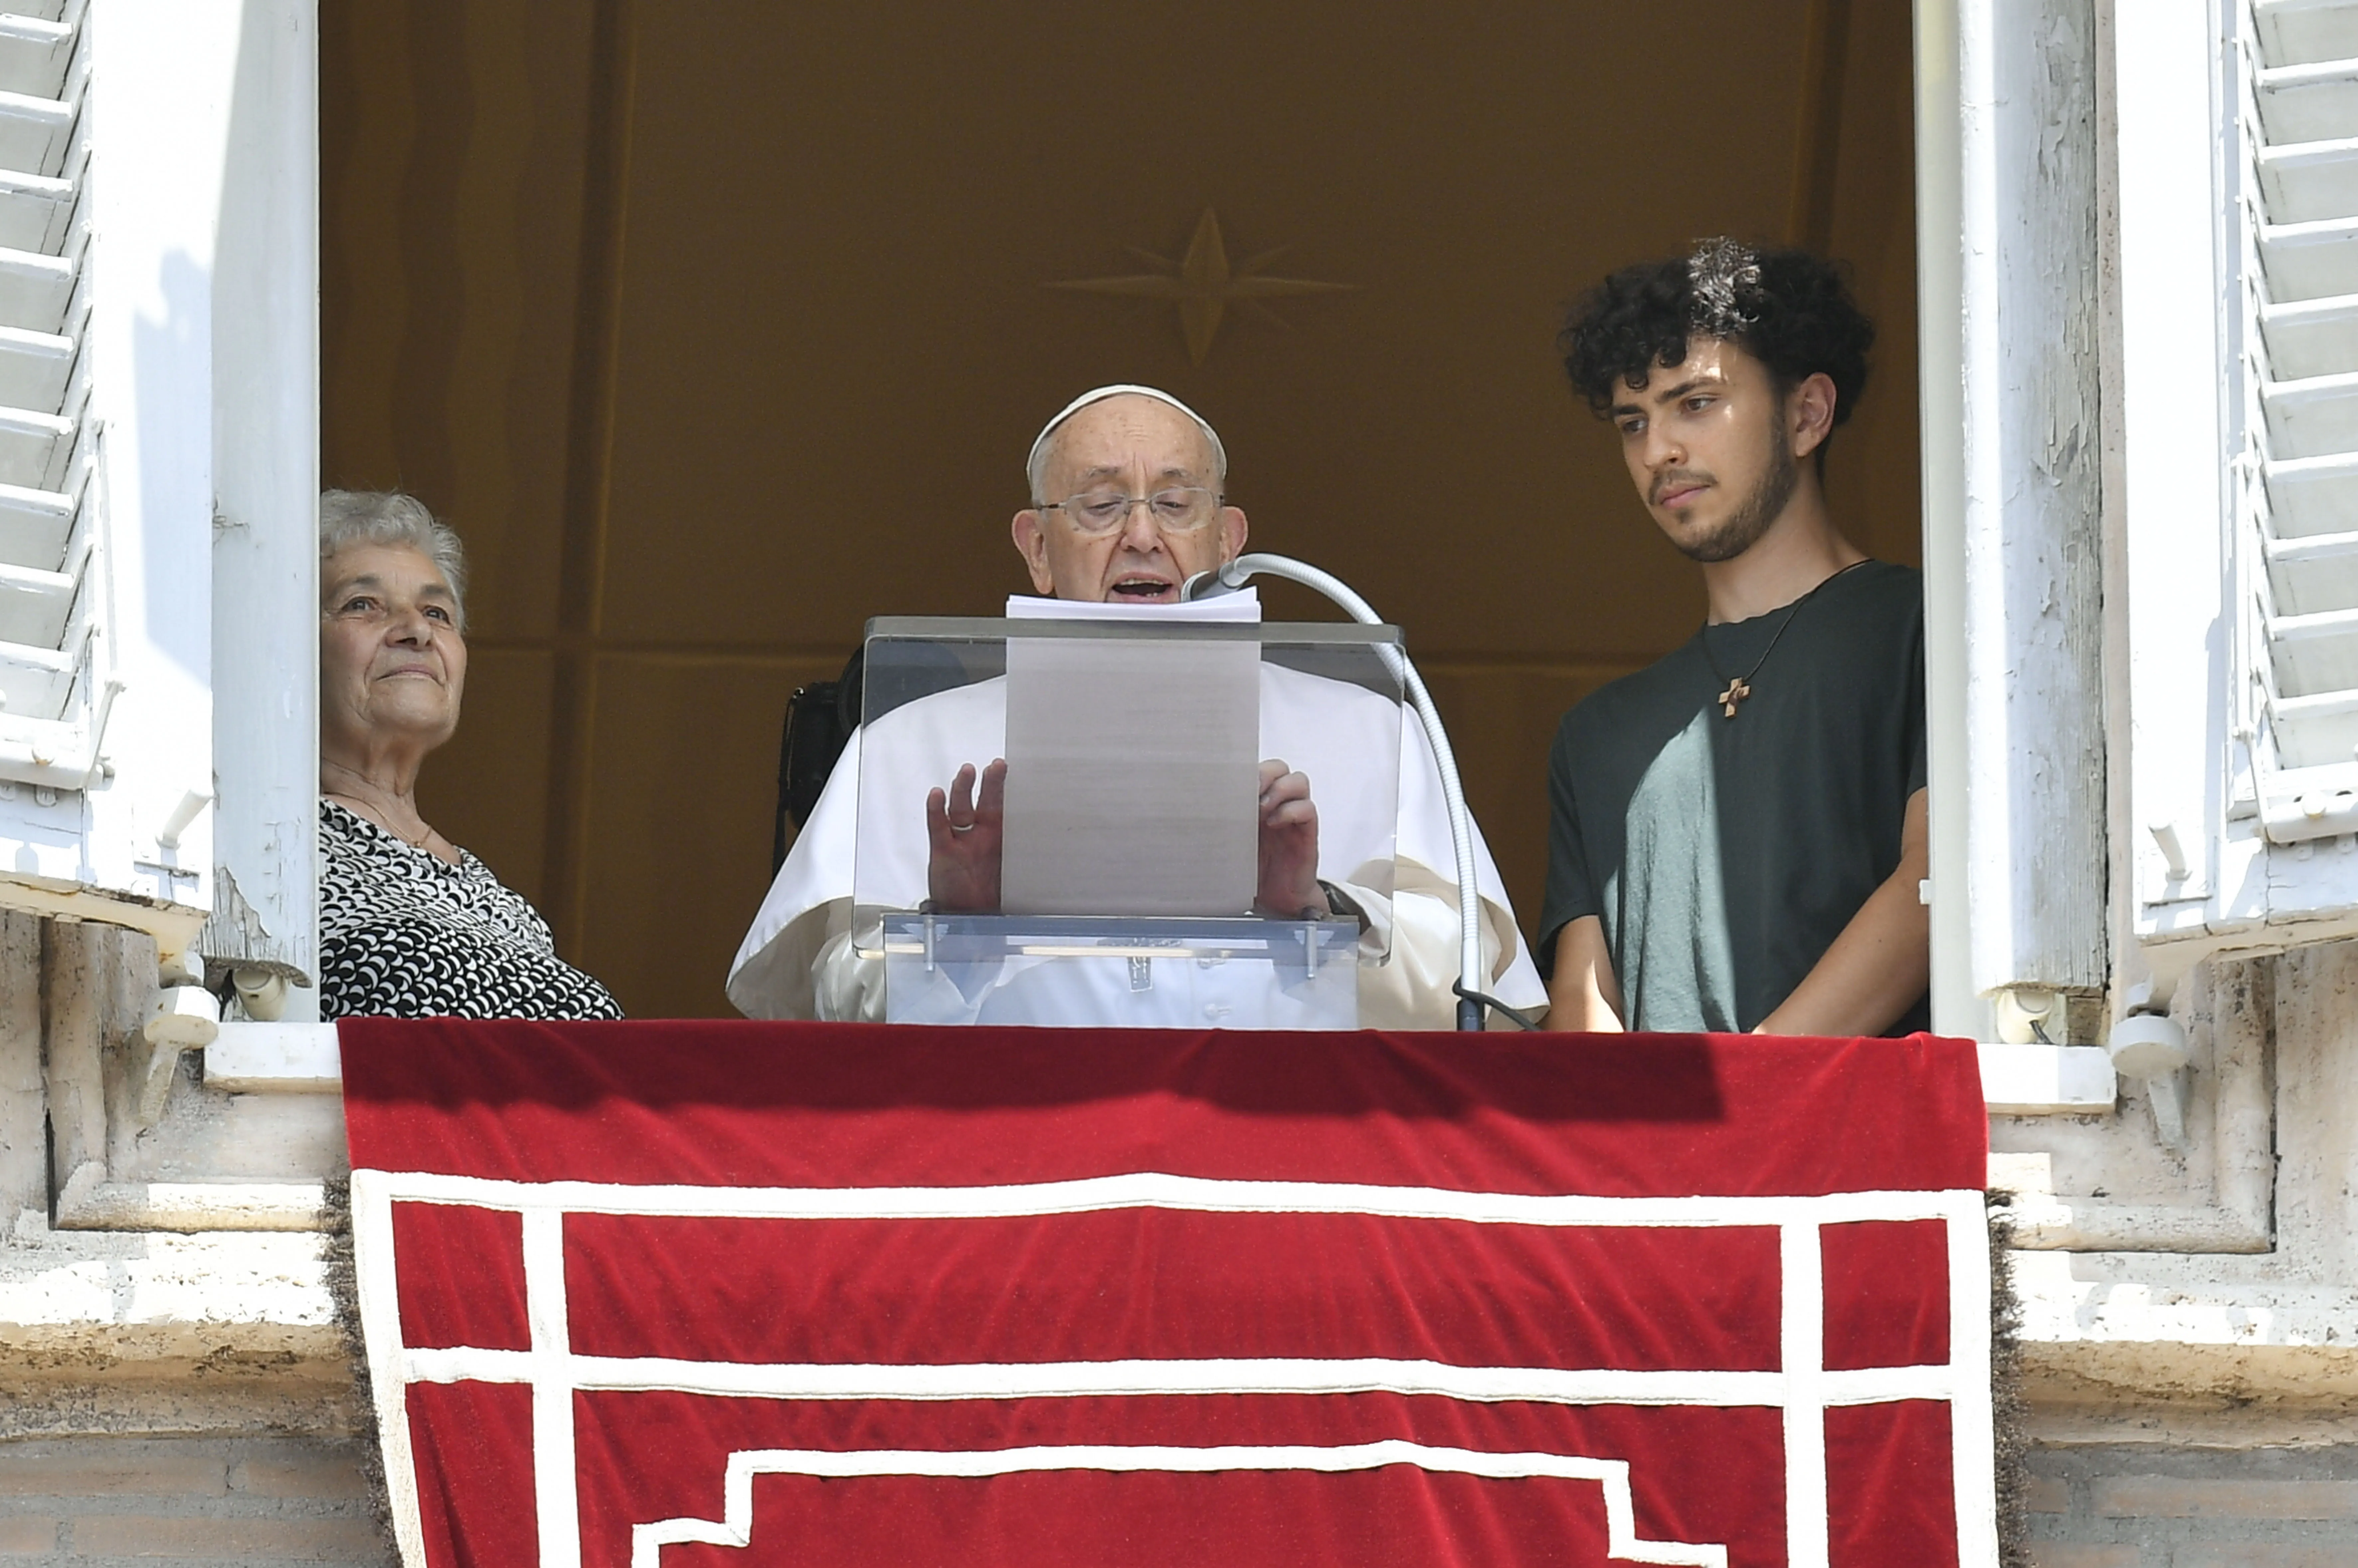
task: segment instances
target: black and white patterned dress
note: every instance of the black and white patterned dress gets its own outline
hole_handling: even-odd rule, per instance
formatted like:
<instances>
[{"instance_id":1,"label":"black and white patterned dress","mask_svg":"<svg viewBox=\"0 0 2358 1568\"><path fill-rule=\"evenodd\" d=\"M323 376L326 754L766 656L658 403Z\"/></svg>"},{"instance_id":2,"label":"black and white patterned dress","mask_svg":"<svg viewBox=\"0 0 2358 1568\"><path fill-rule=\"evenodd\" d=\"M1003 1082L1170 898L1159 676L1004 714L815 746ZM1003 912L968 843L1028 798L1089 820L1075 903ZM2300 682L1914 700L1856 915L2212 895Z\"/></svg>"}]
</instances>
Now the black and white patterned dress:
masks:
<instances>
[{"instance_id":1,"label":"black and white patterned dress","mask_svg":"<svg viewBox=\"0 0 2358 1568\"><path fill-rule=\"evenodd\" d=\"M619 1019L622 1011L603 985L555 955L552 934L542 917L472 854L461 849L457 866L411 845L332 800L321 800L320 1010L322 1018L358 1016L559 1019Z\"/></svg>"}]
</instances>

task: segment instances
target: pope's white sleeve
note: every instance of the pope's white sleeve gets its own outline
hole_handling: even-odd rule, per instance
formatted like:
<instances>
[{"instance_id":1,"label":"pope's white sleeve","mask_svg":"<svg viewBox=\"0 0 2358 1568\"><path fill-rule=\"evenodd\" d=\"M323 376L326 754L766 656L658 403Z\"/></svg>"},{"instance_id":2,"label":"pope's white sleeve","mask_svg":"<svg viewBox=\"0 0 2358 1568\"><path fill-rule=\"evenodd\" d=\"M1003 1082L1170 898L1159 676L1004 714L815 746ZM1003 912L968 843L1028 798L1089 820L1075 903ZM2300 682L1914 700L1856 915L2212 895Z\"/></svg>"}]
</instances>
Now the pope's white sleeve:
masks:
<instances>
[{"instance_id":1,"label":"pope's white sleeve","mask_svg":"<svg viewBox=\"0 0 2358 1568\"><path fill-rule=\"evenodd\" d=\"M886 1016L884 960L881 956L863 956L857 951L848 920L849 901L840 901L847 906L844 928L831 933L819 950L812 967L814 1016L826 1022L883 1022Z\"/></svg>"},{"instance_id":2,"label":"pope's white sleeve","mask_svg":"<svg viewBox=\"0 0 2358 1568\"><path fill-rule=\"evenodd\" d=\"M1350 881L1336 884L1367 912L1370 925L1362 941L1379 948L1387 932L1391 950L1386 963L1359 968L1360 1027L1371 1029L1447 1030L1455 1028L1461 924L1455 881L1405 857L1395 862L1394 891L1390 898ZM1487 896L1481 903L1481 950L1486 980L1483 989L1520 1010L1545 1006L1545 993L1516 933L1511 912Z\"/></svg>"},{"instance_id":3,"label":"pope's white sleeve","mask_svg":"<svg viewBox=\"0 0 2358 1568\"><path fill-rule=\"evenodd\" d=\"M885 959L880 955L862 955L856 950L847 914L845 928L831 935L820 949L812 969L815 1017L827 1022L884 1022L887 1018ZM909 976L901 982L904 989L892 1011L903 1023L972 1024L1001 971L996 966L973 965L954 977L947 968L939 968L911 990ZM974 991L969 996L957 981L961 979Z\"/></svg>"}]
</instances>

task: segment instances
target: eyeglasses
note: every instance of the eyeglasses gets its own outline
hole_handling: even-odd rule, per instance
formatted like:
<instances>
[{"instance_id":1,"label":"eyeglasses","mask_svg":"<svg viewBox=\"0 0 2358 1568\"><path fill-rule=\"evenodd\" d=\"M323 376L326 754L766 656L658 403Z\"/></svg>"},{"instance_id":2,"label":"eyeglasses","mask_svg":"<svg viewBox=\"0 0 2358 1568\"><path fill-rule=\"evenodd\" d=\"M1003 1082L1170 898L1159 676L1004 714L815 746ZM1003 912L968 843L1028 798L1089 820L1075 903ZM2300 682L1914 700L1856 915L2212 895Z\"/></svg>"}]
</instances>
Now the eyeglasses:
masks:
<instances>
[{"instance_id":1,"label":"eyeglasses","mask_svg":"<svg viewBox=\"0 0 2358 1568\"><path fill-rule=\"evenodd\" d=\"M1166 488L1146 497L1134 497L1111 489L1090 491L1043 506L1042 510L1063 510L1072 526L1083 535L1102 536L1124 526L1133 508L1145 504L1157 527L1166 534L1192 534L1208 525L1219 510L1222 497L1208 490L1193 486Z\"/></svg>"}]
</instances>

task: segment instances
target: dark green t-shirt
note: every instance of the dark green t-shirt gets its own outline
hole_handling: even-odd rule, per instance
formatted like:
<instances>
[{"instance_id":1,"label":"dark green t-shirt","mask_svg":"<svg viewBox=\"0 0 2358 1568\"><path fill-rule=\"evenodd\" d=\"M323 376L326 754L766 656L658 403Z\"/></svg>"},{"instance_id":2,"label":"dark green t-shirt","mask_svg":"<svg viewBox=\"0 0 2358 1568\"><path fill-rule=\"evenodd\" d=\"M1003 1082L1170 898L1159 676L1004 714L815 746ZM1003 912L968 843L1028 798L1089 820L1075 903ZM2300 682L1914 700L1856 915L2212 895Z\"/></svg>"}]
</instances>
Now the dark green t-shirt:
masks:
<instances>
[{"instance_id":1,"label":"dark green t-shirt","mask_svg":"<svg viewBox=\"0 0 2358 1568\"><path fill-rule=\"evenodd\" d=\"M1599 916L1632 1030L1747 1032L1790 996L1869 896L1898 866L1906 804L1927 780L1920 574L1908 568L1871 561L1830 579L1797 607L1783 632L1787 611L1708 628L1656 665L1598 689L1564 717L1551 756L1551 860L1537 956L1551 968L1557 935L1574 918ZM1725 718L1716 694L1767 653L1735 718ZM1920 1000L1889 1033L1929 1028L1928 1003Z\"/></svg>"}]
</instances>

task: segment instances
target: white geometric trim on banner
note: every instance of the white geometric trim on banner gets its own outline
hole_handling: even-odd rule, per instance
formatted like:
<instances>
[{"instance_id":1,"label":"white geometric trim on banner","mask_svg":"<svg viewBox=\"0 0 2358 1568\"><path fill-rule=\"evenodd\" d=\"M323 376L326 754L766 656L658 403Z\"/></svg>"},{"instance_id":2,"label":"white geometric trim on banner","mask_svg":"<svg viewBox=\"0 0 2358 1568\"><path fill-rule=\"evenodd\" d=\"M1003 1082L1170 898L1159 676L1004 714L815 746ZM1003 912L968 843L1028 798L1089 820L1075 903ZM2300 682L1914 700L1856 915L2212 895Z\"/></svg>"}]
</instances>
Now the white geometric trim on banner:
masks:
<instances>
[{"instance_id":1,"label":"white geometric trim on banner","mask_svg":"<svg viewBox=\"0 0 2358 1568\"><path fill-rule=\"evenodd\" d=\"M1582 1405L1779 1407L1789 1403L1789 1376L1779 1372L1456 1366L1427 1360L1372 1358L1131 1359L1098 1361L954 1364L752 1363L573 1356L555 1364L534 1352L466 1347L407 1350L408 1380L415 1382L560 1383L583 1391L654 1391L776 1400L919 1401L1185 1395L1327 1395L1377 1392L1487 1402L1530 1402ZM1928 1365L1817 1373L1812 1405L1835 1406L1952 1398L1950 1367Z\"/></svg>"},{"instance_id":2,"label":"white geometric trim on banner","mask_svg":"<svg viewBox=\"0 0 2358 1568\"><path fill-rule=\"evenodd\" d=\"M752 1481L756 1475L784 1474L831 1477L896 1476L974 1477L1055 1470L1200 1473L1244 1470L1350 1472L1404 1463L1430 1472L1463 1474L1492 1478L1555 1477L1602 1482L1610 1556L1618 1561L1699 1568L1726 1568L1725 1545L1654 1541L1637 1537L1628 1462L1532 1453L1503 1454L1428 1446L1400 1439L1342 1446L1047 1446L981 1451L741 1451L729 1456L722 1520L676 1519L633 1526L632 1568L659 1568L663 1545L693 1542L742 1548L751 1544L752 1516Z\"/></svg>"},{"instance_id":3,"label":"white geometric trim on banner","mask_svg":"<svg viewBox=\"0 0 2358 1568\"><path fill-rule=\"evenodd\" d=\"M964 1187L772 1188L517 1182L357 1169L352 1185L359 1293L397 1538L406 1568L426 1568L406 1390L413 1382L488 1381L531 1387L541 1568L581 1568L572 1399L578 1390L662 1390L749 1398L923 1400L1149 1394L1394 1392L1485 1401L1782 1408L1790 1568L1827 1568L1829 1543L1823 1416L1828 1407L1921 1399L1950 1403L1954 1496L1963 1568L1996 1568L1992 1413L1985 1399L1955 1396L1989 1388L1989 1341L1978 1332L1990 1286L1984 1195L1975 1190L1841 1193L1819 1196L1612 1197L1506 1194L1356 1184L1228 1181L1148 1173L1049 1183ZM927 1366L764 1365L572 1355L562 1248L564 1215L852 1220L1052 1216L1142 1207L1210 1213L1319 1214L1572 1227L1775 1227L1779 1233L1781 1369L1768 1372L1467 1368L1415 1360L1278 1358ZM457 1204L520 1213L530 1350L412 1349L402 1345L391 1239L395 1202ZM1935 1219L1945 1224L1951 1291L1951 1363L1833 1372L1824 1369L1821 1227L1828 1224ZM923 1455L766 1451L731 1456L728 1522L668 1520L663 1529L737 1530L736 1487L762 1469L806 1474L999 1474L1004 1471L862 1470L886 1462L1073 1468L1079 1454L1367 1455L1384 1450L1396 1457L1193 1465L1198 1468L1360 1468L1454 1455L1427 1468L1528 1463L1571 1467L1514 1471L1604 1481L1616 1555L1638 1563L1724 1563L1724 1548L1642 1542L1611 1524L1615 1474L1628 1508L1626 1463L1572 1455L1488 1455L1396 1442L1336 1449L1043 1449ZM1188 1468L1179 1461L1100 1468ZM1055 1465L1011 1456L1067 1454Z\"/></svg>"}]
</instances>

